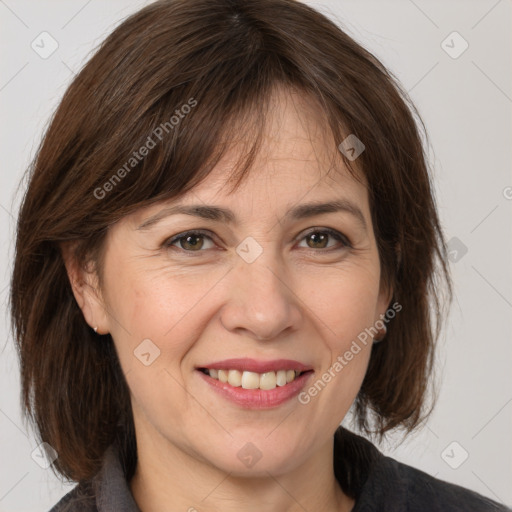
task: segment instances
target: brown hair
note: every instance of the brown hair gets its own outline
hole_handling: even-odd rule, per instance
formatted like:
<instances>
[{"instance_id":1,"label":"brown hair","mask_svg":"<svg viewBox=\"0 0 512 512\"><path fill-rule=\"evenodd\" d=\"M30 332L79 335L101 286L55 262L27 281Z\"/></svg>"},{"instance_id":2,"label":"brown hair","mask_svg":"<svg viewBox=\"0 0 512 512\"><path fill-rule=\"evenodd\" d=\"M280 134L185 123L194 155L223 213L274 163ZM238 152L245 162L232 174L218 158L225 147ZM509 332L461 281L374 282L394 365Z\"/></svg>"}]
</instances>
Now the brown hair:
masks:
<instances>
[{"instance_id":1,"label":"brown hair","mask_svg":"<svg viewBox=\"0 0 512 512\"><path fill-rule=\"evenodd\" d=\"M16 249L10 299L13 327L21 364L23 403L41 438L57 450L56 471L75 481L90 479L98 470L106 447L117 442L128 480L136 466L136 447L129 391L110 335L99 336L89 328L74 298L60 248L64 242L72 242L78 266L93 261L102 284L102 256L108 227L135 210L165 199L177 198L205 178L241 128L257 127L252 146L239 164L239 181L248 173L260 142L270 95L278 85L300 90L318 103L336 142L354 133L366 146L356 162L367 182L372 217L384 279L389 283L402 310L389 324L386 340L373 348L367 373L354 405L358 426L367 432L384 433L399 426L411 431L426 417L425 404L433 363L434 345L443 317L443 304L437 292L443 281L451 299L451 286L442 231L438 219L422 139L424 129L420 117L394 77L376 59L327 18L307 5L291 0L160 0L142 9L116 28L68 87L34 159L18 219ZM156 143L143 159L129 160L150 138ZM354 162L342 155L345 164L355 172ZM166 126L161 142L154 134Z\"/></svg>"}]
</instances>

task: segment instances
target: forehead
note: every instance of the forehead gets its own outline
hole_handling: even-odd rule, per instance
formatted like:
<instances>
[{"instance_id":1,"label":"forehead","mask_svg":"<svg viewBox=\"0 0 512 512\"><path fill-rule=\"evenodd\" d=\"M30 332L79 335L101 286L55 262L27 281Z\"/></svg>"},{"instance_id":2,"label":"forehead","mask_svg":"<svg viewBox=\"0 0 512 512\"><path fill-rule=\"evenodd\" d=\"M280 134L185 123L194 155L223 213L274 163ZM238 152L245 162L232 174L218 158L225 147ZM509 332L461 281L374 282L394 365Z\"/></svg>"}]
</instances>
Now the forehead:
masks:
<instances>
[{"instance_id":1,"label":"forehead","mask_svg":"<svg viewBox=\"0 0 512 512\"><path fill-rule=\"evenodd\" d=\"M247 201L247 196L256 198L260 196L280 198L287 196L299 198L310 190L326 192L334 188L338 193L342 187L349 194L365 195L366 189L362 174L358 173L358 181L354 178L344 164L336 143L325 119L319 104L310 97L300 92L282 88L276 90L272 96L268 113L262 135L261 145L249 172L238 189L232 193L228 181L232 178L234 167L251 143L251 128L245 134L240 126L239 141L233 143L209 175L193 189L192 193L201 196L236 200L237 196Z\"/></svg>"}]
</instances>

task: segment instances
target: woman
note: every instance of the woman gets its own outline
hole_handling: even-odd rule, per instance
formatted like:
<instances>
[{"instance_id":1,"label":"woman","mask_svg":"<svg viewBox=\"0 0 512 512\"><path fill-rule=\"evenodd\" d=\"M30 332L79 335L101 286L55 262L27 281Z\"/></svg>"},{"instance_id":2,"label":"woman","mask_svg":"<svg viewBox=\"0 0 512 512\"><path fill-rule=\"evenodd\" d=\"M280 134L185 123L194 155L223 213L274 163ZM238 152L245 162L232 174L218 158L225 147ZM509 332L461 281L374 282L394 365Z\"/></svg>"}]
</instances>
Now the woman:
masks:
<instances>
[{"instance_id":1,"label":"woman","mask_svg":"<svg viewBox=\"0 0 512 512\"><path fill-rule=\"evenodd\" d=\"M411 432L428 415L427 392L443 307L438 295L442 279L449 296L451 290L444 243L418 129L404 94L382 64L322 15L299 2L284 0L170 0L152 3L117 27L74 80L56 112L36 158L19 217L11 299L14 326L21 359L24 401L57 472L79 483L52 511L254 510L285 511L507 510L491 500L383 456L371 442L339 426L353 404L359 428L382 437L396 427Z\"/></svg>"}]
</instances>

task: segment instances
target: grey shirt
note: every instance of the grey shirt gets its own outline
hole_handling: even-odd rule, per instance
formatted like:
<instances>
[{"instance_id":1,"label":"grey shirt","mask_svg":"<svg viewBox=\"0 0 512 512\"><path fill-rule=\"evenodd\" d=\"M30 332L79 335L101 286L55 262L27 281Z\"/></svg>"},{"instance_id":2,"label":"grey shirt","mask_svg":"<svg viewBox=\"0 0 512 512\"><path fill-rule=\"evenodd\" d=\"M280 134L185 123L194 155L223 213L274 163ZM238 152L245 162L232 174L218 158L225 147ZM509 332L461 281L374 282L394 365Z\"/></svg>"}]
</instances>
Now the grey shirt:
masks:
<instances>
[{"instance_id":1,"label":"grey shirt","mask_svg":"<svg viewBox=\"0 0 512 512\"><path fill-rule=\"evenodd\" d=\"M512 510L468 489L437 479L417 469L385 456L369 441L341 427L335 433L333 461L335 475L343 491L354 498L357 502L351 512L512 512ZM49 512L141 512L132 495L117 453L116 447L112 445L105 454L102 470L90 481L79 484L65 496Z\"/></svg>"}]
</instances>

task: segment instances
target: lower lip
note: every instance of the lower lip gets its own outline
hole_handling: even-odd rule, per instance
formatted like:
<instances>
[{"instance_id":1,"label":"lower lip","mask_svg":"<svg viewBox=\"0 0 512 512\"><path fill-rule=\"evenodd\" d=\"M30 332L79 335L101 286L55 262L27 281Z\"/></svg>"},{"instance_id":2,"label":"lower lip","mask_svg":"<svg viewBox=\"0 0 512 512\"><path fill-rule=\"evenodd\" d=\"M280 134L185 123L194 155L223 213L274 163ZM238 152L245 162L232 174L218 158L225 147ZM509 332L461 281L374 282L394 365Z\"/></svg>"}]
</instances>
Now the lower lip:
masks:
<instances>
[{"instance_id":1,"label":"lower lip","mask_svg":"<svg viewBox=\"0 0 512 512\"><path fill-rule=\"evenodd\" d=\"M305 386L306 382L313 373L312 371L305 372L291 382L283 386L277 386L276 388L269 390L256 389L248 390L241 387L235 387L213 378L199 370L196 370L204 381L215 391L225 398L244 408L251 409L269 409L280 405L291 399L300 393L301 389Z\"/></svg>"}]
</instances>

